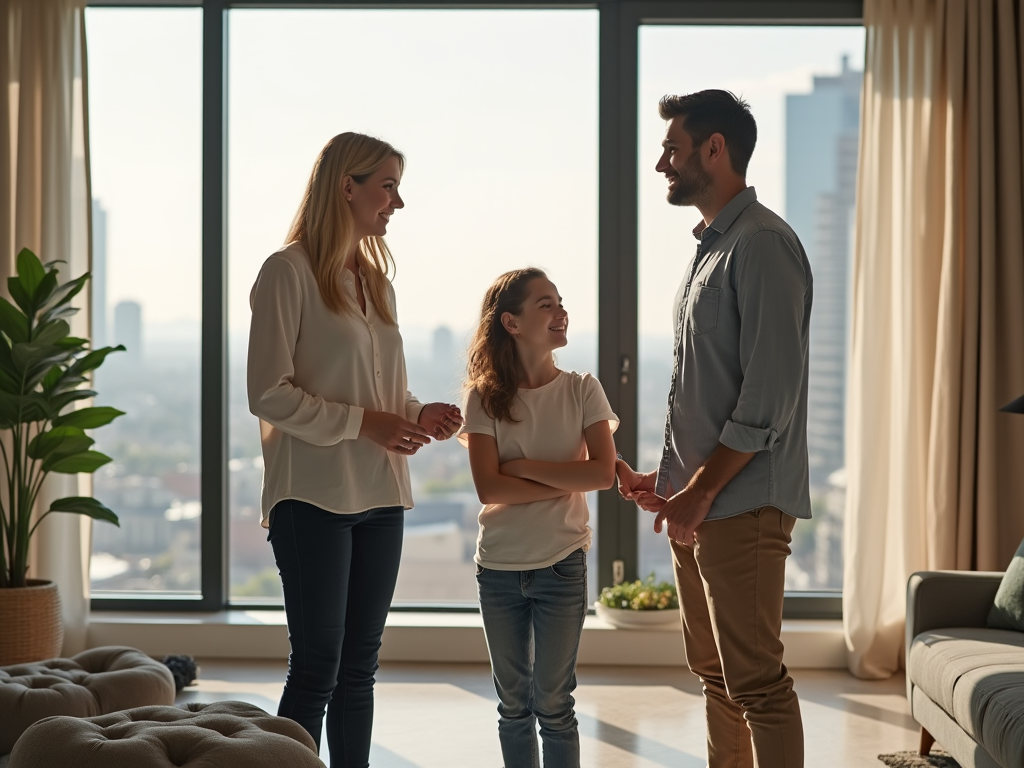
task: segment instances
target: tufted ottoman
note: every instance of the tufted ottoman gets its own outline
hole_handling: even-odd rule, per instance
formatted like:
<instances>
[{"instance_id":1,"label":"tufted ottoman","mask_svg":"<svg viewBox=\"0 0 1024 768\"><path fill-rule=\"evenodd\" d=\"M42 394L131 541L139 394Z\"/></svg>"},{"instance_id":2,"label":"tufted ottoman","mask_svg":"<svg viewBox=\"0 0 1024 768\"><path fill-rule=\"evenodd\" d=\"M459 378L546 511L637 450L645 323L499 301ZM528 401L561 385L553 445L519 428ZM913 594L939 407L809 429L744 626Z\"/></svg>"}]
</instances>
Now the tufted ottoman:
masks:
<instances>
[{"instance_id":1,"label":"tufted ottoman","mask_svg":"<svg viewBox=\"0 0 1024 768\"><path fill-rule=\"evenodd\" d=\"M185 707L151 706L84 719L68 717L50 717L30 727L17 743L10 757L10 768L45 768L63 766L80 768L235 768L325 768L316 753L314 742L305 730L294 721L270 715L250 704L231 701L209 704L191 703Z\"/></svg>"},{"instance_id":2,"label":"tufted ottoman","mask_svg":"<svg viewBox=\"0 0 1024 768\"><path fill-rule=\"evenodd\" d=\"M61 658L0 668L0 756L9 753L22 733L35 722L52 715L67 715L75 717L90 717L129 708L158 704L173 704L175 697L174 677L163 664L132 648L110 646L88 650L68 659Z\"/></svg>"}]
</instances>

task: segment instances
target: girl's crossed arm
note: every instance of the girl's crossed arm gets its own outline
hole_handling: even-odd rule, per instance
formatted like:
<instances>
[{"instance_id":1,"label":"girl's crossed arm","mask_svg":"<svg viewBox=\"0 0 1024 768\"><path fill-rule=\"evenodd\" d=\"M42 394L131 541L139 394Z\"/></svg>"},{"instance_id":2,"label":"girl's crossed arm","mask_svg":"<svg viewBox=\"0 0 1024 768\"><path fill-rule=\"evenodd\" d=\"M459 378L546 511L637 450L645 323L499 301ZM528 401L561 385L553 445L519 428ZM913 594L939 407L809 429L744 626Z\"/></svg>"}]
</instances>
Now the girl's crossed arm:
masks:
<instances>
[{"instance_id":1,"label":"girl's crossed arm","mask_svg":"<svg viewBox=\"0 0 1024 768\"><path fill-rule=\"evenodd\" d=\"M497 443L494 436L469 432L467 436L471 471L479 499L483 504L521 504L567 496L570 491L527 479L522 479L505 474L500 470Z\"/></svg>"},{"instance_id":2,"label":"girl's crossed arm","mask_svg":"<svg viewBox=\"0 0 1024 768\"><path fill-rule=\"evenodd\" d=\"M583 430L589 457L584 460L564 462L551 462L527 459L518 459L500 464L501 475L542 484L568 492L586 492L610 488L615 480L616 452L609 422L602 419Z\"/></svg>"}]
</instances>

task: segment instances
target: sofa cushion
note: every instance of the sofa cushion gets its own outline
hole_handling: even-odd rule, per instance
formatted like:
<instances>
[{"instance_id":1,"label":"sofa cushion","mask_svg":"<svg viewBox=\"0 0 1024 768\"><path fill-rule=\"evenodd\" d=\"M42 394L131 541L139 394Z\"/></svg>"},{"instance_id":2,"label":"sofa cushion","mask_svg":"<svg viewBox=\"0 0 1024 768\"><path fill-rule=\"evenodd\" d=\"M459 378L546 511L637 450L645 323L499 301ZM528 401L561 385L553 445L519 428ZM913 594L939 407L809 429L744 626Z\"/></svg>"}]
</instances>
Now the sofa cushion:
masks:
<instances>
[{"instance_id":1,"label":"sofa cushion","mask_svg":"<svg viewBox=\"0 0 1024 768\"><path fill-rule=\"evenodd\" d=\"M1009 629L1024 632L1024 541L1022 541L1003 577L995 597L993 605L988 615L987 624L990 628Z\"/></svg>"},{"instance_id":2,"label":"sofa cushion","mask_svg":"<svg viewBox=\"0 0 1024 768\"><path fill-rule=\"evenodd\" d=\"M50 717L30 727L17 743L10 757L10 768L37 768L41 766L73 766L77 768L269 768L325 768L317 755L314 741L305 730L292 720L270 715L259 708L243 702L228 701L209 704L190 704L185 707L162 706L138 708L91 718Z\"/></svg>"},{"instance_id":3,"label":"sofa cushion","mask_svg":"<svg viewBox=\"0 0 1024 768\"><path fill-rule=\"evenodd\" d=\"M914 639L907 662L907 672L912 682L961 726L971 737L984 744L987 750L1005 767L1024 768L1024 633L1006 630L978 628L954 628L924 632Z\"/></svg>"},{"instance_id":4,"label":"sofa cushion","mask_svg":"<svg viewBox=\"0 0 1024 768\"><path fill-rule=\"evenodd\" d=\"M1019 660L1016 664L994 665L973 669L962 676L954 691L953 715L958 724L984 746L1003 768L1024 768L1024 653Z\"/></svg>"},{"instance_id":5,"label":"sofa cushion","mask_svg":"<svg viewBox=\"0 0 1024 768\"><path fill-rule=\"evenodd\" d=\"M9 753L24 730L41 719L55 715L90 717L132 707L174 703L175 693L174 679L166 666L134 648L110 646L87 650L70 658L61 658L0 668L0 755Z\"/></svg>"},{"instance_id":6,"label":"sofa cushion","mask_svg":"<svg viewBox=\"0 0 1024 768\"><path fill-rule=\"evenodd\" d=\"M907 662L907 671L912 683L922 688L925 693L946 712L953 716L954 689L960 678L969 671L999 665L1019 663L1024 657L1024 634L1012 631L980 628L949 628L921 633L913 640Z\"/></svg>"}]
</instances>

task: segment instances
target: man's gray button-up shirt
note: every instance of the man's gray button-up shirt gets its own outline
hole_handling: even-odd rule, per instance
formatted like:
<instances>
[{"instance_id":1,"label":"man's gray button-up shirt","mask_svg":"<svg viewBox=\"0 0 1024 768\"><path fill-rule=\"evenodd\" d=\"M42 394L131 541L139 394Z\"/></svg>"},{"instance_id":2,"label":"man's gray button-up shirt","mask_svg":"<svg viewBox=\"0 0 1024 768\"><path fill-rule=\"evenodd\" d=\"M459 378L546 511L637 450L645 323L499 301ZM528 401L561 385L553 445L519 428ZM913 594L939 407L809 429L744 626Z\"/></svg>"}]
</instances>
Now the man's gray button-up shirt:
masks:
<instances>
[{"instance_id":1,"label":"man's gray button-up shirt","mask_svg":"<svg viewBox=\"0 0 1024 768\"><path fill-rule=\"evenodd\" d=\"M708 520L724 518L769 505L797 518L811 517L807 447L808 344L813 283L809 262L799 239L786 222L757 201L754 189L749 187L732 199L706 228L702 223L693 231L700 243L675 300L675 364L671 383L662 460L658 474L657 493L664 495L681 490L720 443L737 451L756 454L749 464L726 486L713 503Z\"/></svg>"}]
</instances>

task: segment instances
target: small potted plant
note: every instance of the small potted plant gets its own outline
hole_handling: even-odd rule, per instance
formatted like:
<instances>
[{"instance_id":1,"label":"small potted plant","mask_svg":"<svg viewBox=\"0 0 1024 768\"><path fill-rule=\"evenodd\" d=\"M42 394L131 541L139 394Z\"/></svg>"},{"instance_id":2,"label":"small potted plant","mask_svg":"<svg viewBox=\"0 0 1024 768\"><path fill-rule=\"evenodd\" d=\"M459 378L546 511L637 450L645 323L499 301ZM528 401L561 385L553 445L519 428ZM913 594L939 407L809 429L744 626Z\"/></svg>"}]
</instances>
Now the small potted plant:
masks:
<instances>
[{"instance_id":1,"label":"small potted plant","mask_svg":"<svg viewBox=\"0 0 1024 768\"><path fill-rule=\"evenodd\" d=\"M36 508L43 482L50 473L91 473L112 459L90 448L95 442L85 432L105 425L124 413L112 407L74 407L97 394L87 386L90 375L111 352L124 350L123 345L92 350L87 339L73 337L66 318L79 311L69 303L87 284L89 273L59 285L57 262L43 264L32 251L23 248L16 260L17 275L8 279L7 288L14 303L0 296L0 478L0 653L0 666L59 656L63 638L59 596L54 583L27 579L29 543L43 518L54 512L70 512L117 524L117 515L94 498L75 496L54 500L46 510Z\"/></svg>"},{"instance_id":2,"label":"small potted plant","mask_svg":"<svg viewBox=\"0 0 1024 768\"><path fill-rule=\"evenodd\" d=\"M678 597L675 585L668 582L655 582L655 575L653 571L646 579L623 583L603 589L595 605L595 610L598 617L614 626L622 628L637 628L678 622Z\"/></svg>"}]
</instances>

